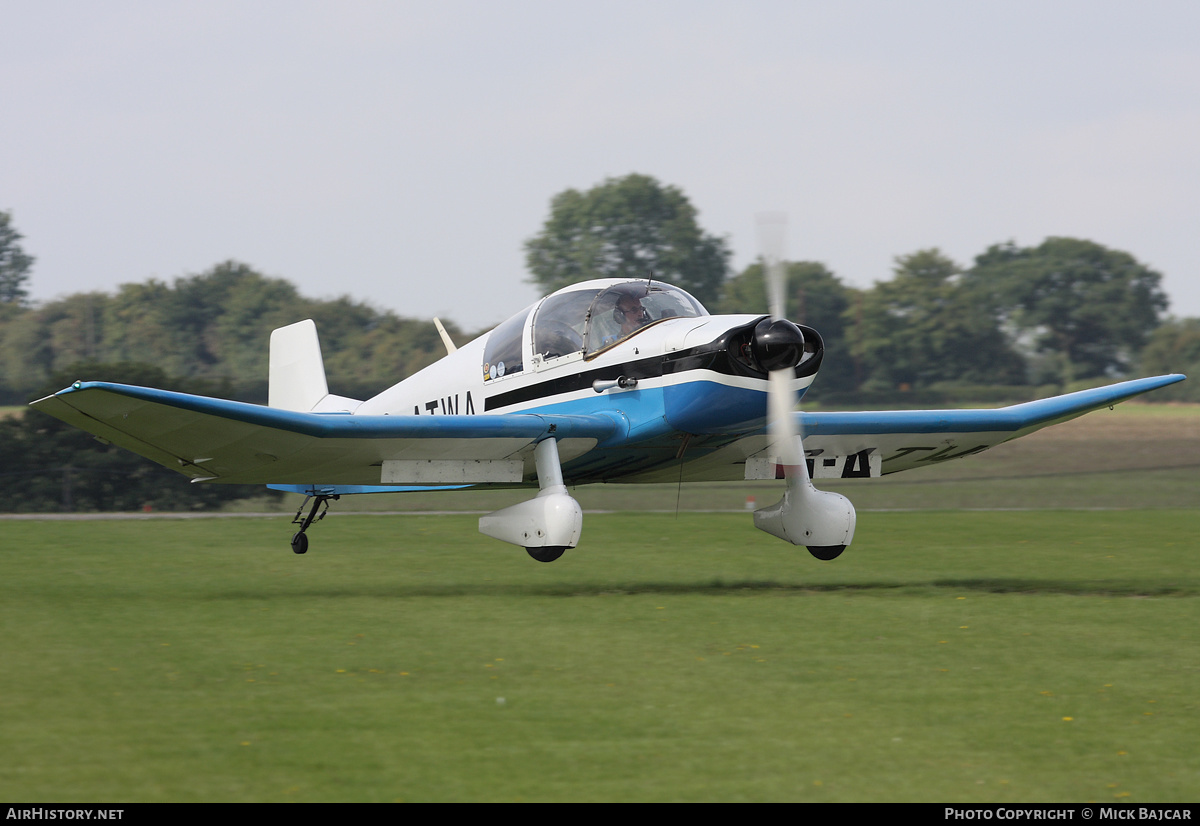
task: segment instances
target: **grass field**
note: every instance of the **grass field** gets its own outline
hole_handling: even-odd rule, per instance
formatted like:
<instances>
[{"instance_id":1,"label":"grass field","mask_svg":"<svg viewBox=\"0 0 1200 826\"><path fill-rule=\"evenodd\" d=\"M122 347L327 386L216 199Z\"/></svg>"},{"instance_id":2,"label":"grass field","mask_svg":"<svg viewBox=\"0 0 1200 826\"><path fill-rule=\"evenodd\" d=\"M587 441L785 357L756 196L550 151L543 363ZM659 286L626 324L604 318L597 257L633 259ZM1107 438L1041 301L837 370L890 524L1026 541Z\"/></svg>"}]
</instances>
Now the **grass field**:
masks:
<instances>
[{"instance_id":1,"label":"grass field","mask_svg":"<svg viewBox=\"0 0 1200 826\"><path fill-rule=\"evenodd\" d=\"M1195 511L866 514L860 518L860 541L836 562L823 563L750 528L741 514L592 514L586 521L584 546L549 566L476 534L474 516L352 516L327 520L307 557L291 555L279 520L257 518L94 522L9 522L4 525L0 699L3 747L0 788L9 801L772 800L807 801L1194 801L1199 794L1200 582L1196 566L1200 520Z\"/></svg>"},{"instance_id":2,"label":"grass field","mask_svg":"<svg viewBox=\"0 0 1200 826\"><path fill-rule=\"evenodd\" d=\"M1200 484L1200 409L1116 407L960 462L843 487L861 508L855 545L828 564L752 529L748 513L689 513L690 509L741 510L749 489L763 505L778 496L778 486L602 487L576 491L588 512L581 546L549 566L476 532L476 516L353 513L354 508L491 508L514 492L421 498L371 497L341 502L313 531L309 555L291 555L286 517L0 522L0 795L6 801L690 801L1185 802L1200 799ZM964 511L968 507L1036 510Z\"/></svg>"}]
</instances>

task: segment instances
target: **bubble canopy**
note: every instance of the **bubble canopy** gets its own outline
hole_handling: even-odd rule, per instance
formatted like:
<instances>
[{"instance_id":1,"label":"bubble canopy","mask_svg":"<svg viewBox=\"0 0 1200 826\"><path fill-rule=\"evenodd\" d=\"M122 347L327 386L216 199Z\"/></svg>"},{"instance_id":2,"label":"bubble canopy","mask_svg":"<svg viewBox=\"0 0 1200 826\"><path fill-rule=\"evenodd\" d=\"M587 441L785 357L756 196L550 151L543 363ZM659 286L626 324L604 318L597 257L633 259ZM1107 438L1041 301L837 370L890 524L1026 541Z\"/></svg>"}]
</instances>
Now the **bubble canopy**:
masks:
<instances>
[{"instance_id":1,"label":"bubble canopy","mask_svg":"<svg viewBox=\"0 0 1200 826\"><path fill-rule=\"evenodd\" d=\"M680 288L657 281L641 279L626 281L592 281L559 291L543 300L536 308L526 308L493 330L485 348L484 365L485 378L492 380L520 372L523 368L521 340L530 311L534 312L531 326L532 352L545 361L581 352L588 356L604 350L655 324L674 318L692 318L710 315L693 296Z\"/></svg>"},{"instance_id":2,"label":"bubble canopy","mask_svg":"<svg viewBox=\"0 0 1200 826\"><path fill-rule=\"evenodd\" d=\"M580 350L589 355L619 342L647 327L670 318L708 316L707 310L684 290L659 282L639 280L610 284L603 287L560 292L544 300L537 310L533 323L534 352L548 358Z\"/></svg>"}]
</instances>

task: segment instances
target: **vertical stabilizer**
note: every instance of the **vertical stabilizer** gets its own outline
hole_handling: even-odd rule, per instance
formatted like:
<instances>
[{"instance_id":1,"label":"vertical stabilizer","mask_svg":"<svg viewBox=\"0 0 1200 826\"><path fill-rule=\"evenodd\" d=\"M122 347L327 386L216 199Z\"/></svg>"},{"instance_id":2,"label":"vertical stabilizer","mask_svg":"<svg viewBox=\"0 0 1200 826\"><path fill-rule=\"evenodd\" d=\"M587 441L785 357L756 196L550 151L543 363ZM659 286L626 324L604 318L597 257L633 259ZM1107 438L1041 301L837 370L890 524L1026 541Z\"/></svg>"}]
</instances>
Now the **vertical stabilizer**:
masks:
<instances>
[{"instance_id":1,"label":"vertical stabilizer","mask_svg":"<svg viewBox=\"0 0 1200 826\"><path fill-rule=\"evenodd\" d=\"M270 341L269 382L269 407L309 413L328 395L326 376L315 323L309 319L273 330Z\"/></svg>"}]
</instances>

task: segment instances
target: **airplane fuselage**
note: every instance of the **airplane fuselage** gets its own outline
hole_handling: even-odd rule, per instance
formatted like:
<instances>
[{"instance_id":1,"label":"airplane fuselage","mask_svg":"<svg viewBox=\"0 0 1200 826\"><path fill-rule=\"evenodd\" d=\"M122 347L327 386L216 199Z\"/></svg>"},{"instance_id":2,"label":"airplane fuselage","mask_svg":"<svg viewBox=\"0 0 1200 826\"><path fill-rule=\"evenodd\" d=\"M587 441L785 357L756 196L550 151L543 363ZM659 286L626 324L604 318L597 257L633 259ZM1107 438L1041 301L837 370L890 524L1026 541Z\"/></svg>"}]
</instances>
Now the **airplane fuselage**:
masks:
<instances>
[{"instance_id":1,"label":"airplane fuselage","mask_svg":"<svg viewBox=\"0 0 1200 826\"><path fill-rule=\"evenodd\" d=\"M599 293L619 280L579 284L543 299L494 329L367 401L353 411L355 415L481 415L493 413L543 412L560 414L609 412L624 422L621 446L590 454L585 462L564 461L564 474L572 483L634 477L692 460L765 425L768 377L745 351L761 315L707 315L701 307L695 316L658 318L610 343L598 342L589 353L583 343L590 318L579 314L570 347L537 346L545 337L539 327L542 304L570 293ZM800 395L810 386L820 362L821 346L815 331L805 329L808 346L793 386Z\"/></svg>"}]
</instances>

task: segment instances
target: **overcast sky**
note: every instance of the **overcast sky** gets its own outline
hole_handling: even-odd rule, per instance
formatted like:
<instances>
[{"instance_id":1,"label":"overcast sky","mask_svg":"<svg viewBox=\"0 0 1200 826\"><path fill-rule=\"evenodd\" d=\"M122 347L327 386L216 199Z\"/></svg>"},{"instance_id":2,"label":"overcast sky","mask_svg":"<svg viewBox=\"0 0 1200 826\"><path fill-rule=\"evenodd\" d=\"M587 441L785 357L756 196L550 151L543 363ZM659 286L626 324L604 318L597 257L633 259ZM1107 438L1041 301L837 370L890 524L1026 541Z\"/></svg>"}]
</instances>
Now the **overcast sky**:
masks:
<instances>
[{"instance_id":1,"label":"overcast sky","mask_svg":"<svg viewBox=\"0 0 1200 826\"><path fill-rule=\"evenodd\" d=\"M755 214L783 210L790 218L789 258L821 261L852 285L889 279L894 257L935 246L964 265L993 242L1033 245L1050 235L1080 236L1128 252L1163 274L1174 314L1200 316L1200 1L911 0L882 2L522 1L338 2L0 0L0 210L9 211L36 263L30 287L37 301L156 277L167 281L233 258L293 282L309 297L345 295L406 316L450 318L469 330L498 322L538 297L526 280L522 243L541 229L554 194L638 171L681 188L697 208L703 229L729 239L738 271L756 257Z\"/></svg>"}]
</instances>

